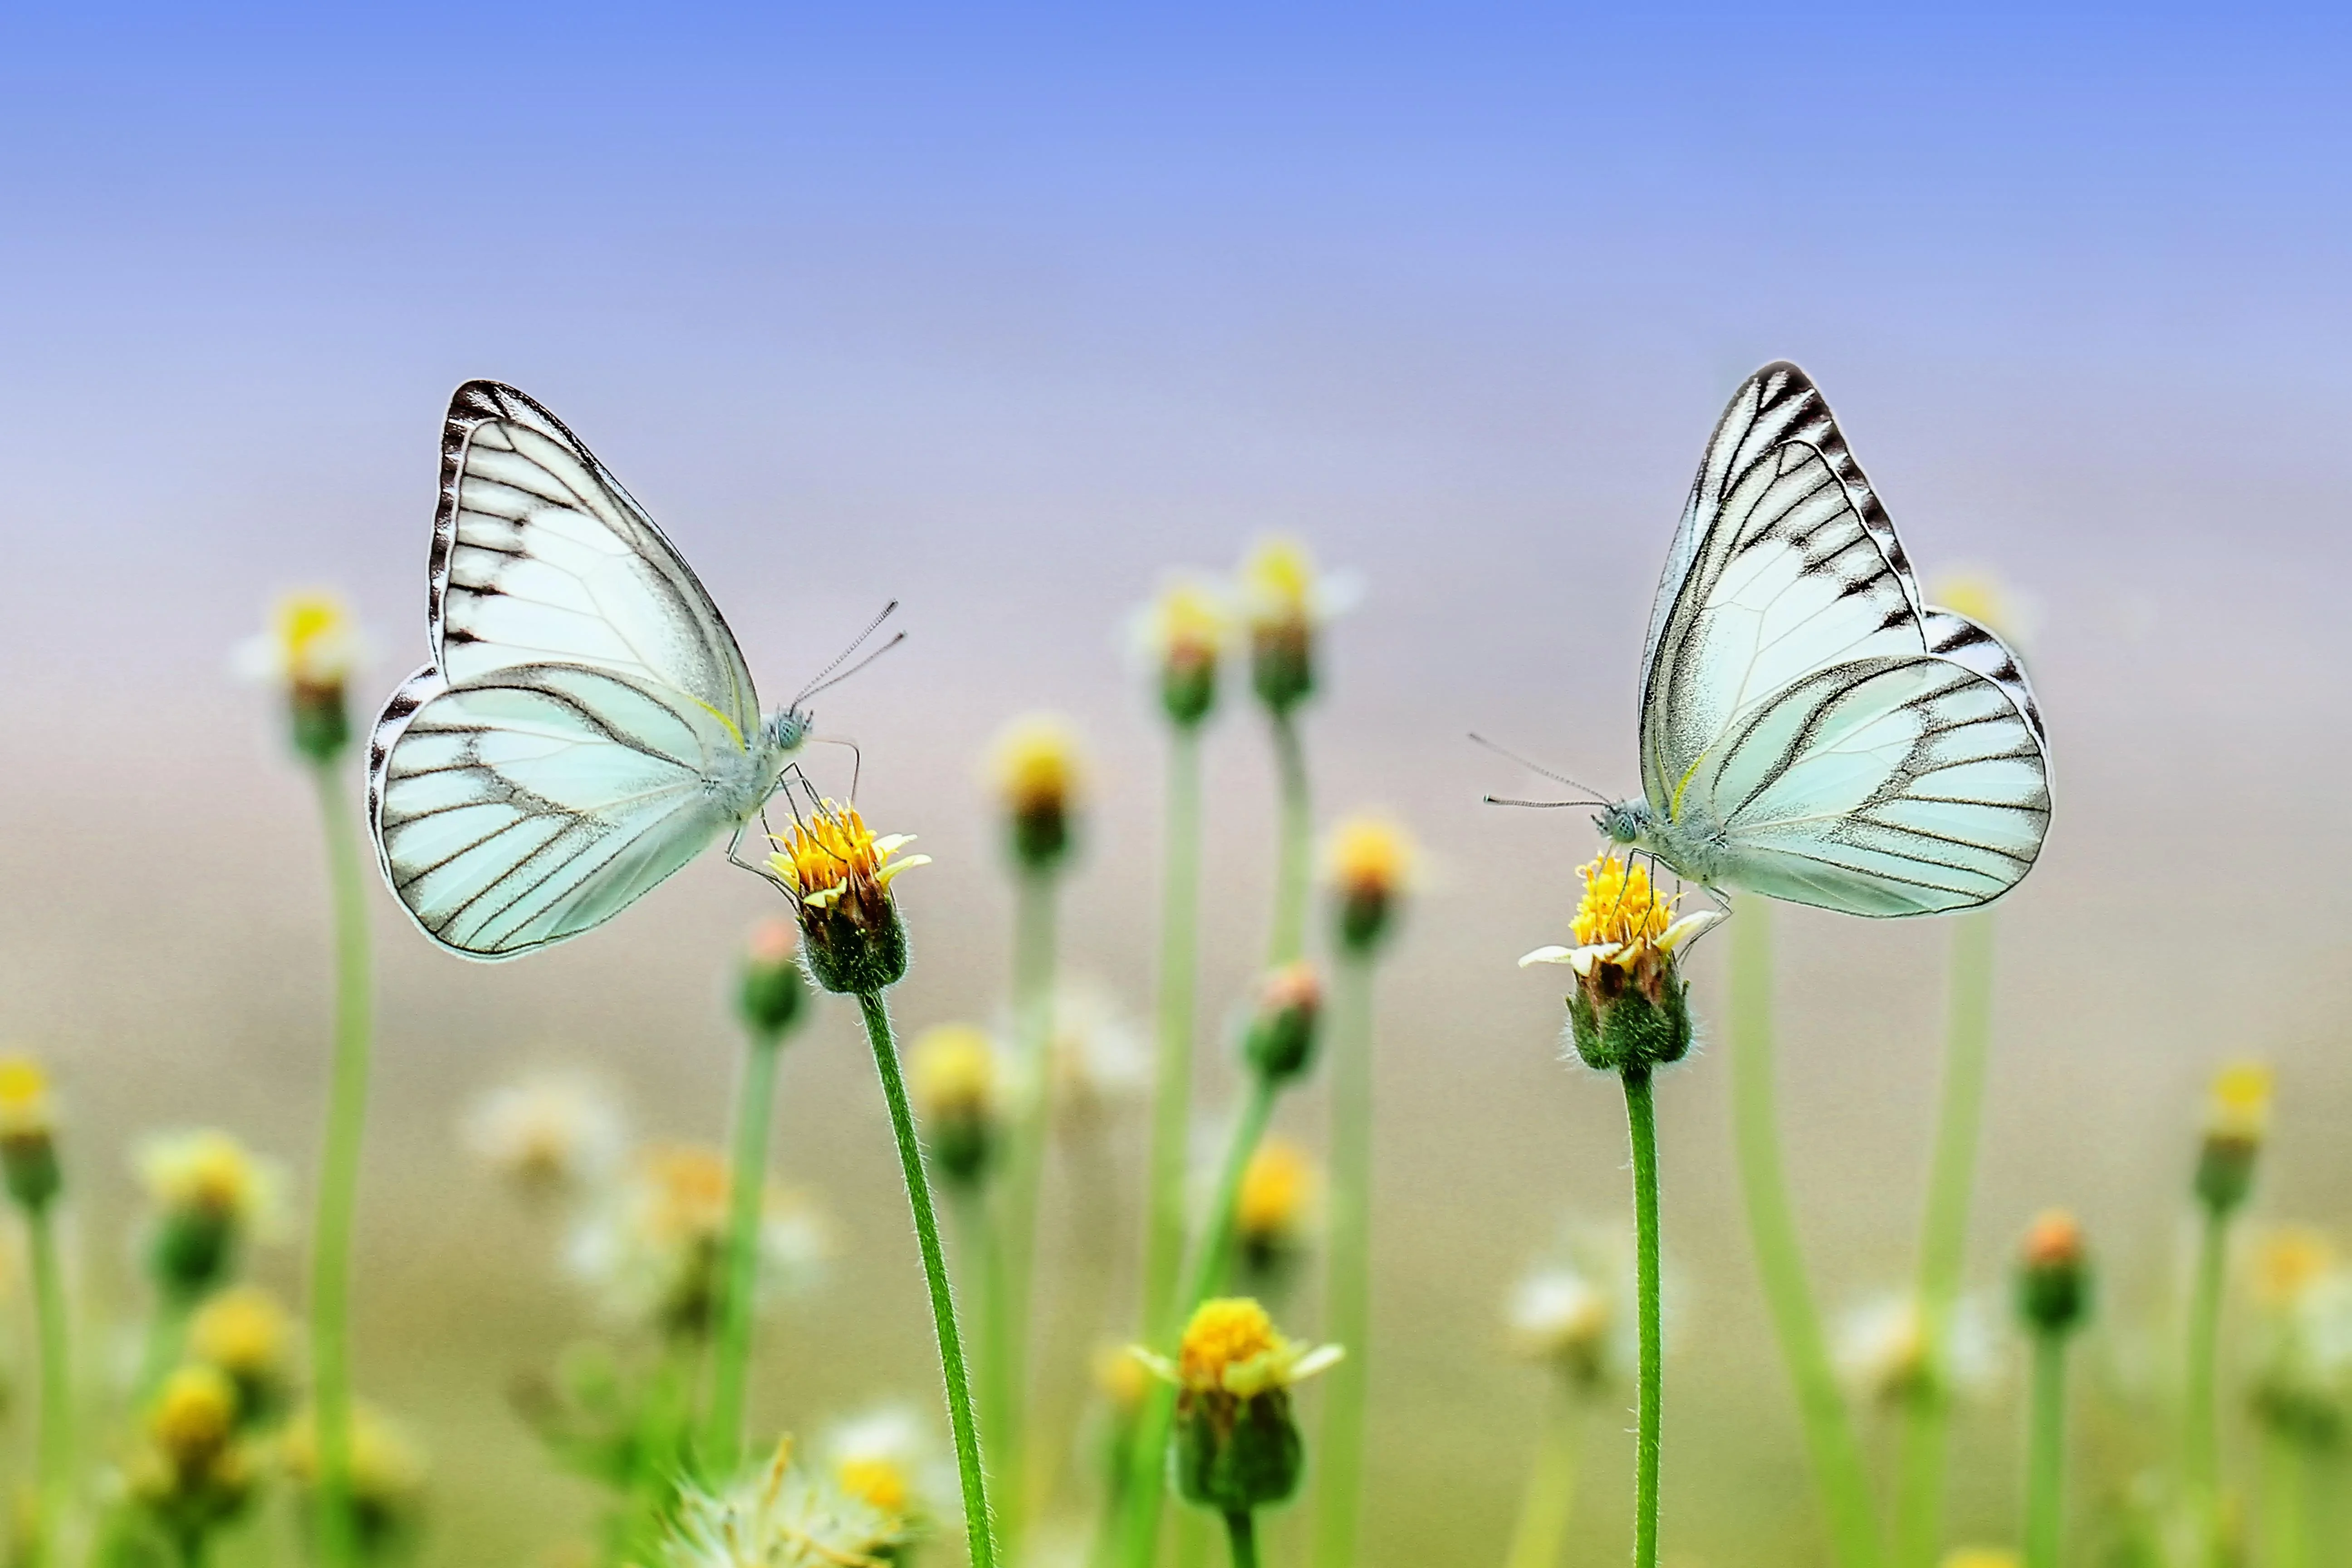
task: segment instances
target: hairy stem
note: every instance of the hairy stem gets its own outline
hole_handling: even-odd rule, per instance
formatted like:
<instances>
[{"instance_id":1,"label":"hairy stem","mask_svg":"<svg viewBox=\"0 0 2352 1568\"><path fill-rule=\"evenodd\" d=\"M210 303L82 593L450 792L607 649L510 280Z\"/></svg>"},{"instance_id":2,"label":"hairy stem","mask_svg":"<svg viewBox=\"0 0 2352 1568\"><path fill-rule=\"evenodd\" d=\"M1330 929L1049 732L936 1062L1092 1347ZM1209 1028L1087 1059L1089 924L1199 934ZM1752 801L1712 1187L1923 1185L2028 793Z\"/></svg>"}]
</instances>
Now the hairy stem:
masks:
<instances>
[{"instance_id":1,"label":"hairy stem","mask_svg":"<svg viewBox=\"0 0 2352 1568\"><path fill-rule=\"evenodd\" d=\"M1634 1561L1637 1568L1657 1568L1660 1498L1662 1378L1659 1187L1653 1079L1648 1068L1628 1068L1622 1075L1628 1114L1636 1221L1639 1368Z\"/></svg>"},{"instance_id":2,"label":"hairy stem","mask_svg":"<svg viewBox=\"0 0 2352 1568\"><path fill-rule=\"evenodd\" d=\"M963 1343L940 1237L936 1212L887 1005L880 992L864 992L858 1000L892 1124L926 1277L959 1470L971 1568L994 1568L998 1561L995 1534Z\"/></svg>"}]
</instances>

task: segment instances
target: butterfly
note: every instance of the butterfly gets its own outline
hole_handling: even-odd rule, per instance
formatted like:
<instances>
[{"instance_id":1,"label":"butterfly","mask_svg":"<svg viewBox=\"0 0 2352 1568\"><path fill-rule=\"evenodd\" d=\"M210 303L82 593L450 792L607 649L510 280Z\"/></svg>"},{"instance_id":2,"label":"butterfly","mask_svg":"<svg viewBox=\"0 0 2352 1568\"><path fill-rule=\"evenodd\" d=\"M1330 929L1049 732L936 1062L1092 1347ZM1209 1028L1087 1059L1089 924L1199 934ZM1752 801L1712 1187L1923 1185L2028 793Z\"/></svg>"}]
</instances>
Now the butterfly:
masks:
<instances>
[{"instance_id":1,"label":"butterfly","mask_svg":"<svg viewBox=\"0 0 2352 1568\"><path fill-rule=\"evenodd\" d=\"M430 563L427 663L394 691L374 727L370 750L369 818L385 881L422 931L440 945L470 959L505 960L571 939L611 919L730 831L730 858L811 733L807 702L842 659L783 708L763 715L738 642L701 584L662 531L580 440L541 404L510 386L478 379L457 389L443 427L439 499Z\"/></svg>"},{"instance_id":2,"label":"butterfly","mask_svg":"<svg viewBox=\"0 0 2352 1568\"><path fill-rule=\"evenodd\" d=\"M1924 602L1895 530L1813 383L1796 365L1777 362L1754 374L1737 391L1707 445L1654 600L1641 680L1642 797L1608 805L1594 823L1614 843L1644 850L1691 881L1859 915L1888 917L1955 910L1990 902L2018 884L2039 857L2052 811L2046 729L2019 659L1988 627Z\"/></svg>"}]
</instances>

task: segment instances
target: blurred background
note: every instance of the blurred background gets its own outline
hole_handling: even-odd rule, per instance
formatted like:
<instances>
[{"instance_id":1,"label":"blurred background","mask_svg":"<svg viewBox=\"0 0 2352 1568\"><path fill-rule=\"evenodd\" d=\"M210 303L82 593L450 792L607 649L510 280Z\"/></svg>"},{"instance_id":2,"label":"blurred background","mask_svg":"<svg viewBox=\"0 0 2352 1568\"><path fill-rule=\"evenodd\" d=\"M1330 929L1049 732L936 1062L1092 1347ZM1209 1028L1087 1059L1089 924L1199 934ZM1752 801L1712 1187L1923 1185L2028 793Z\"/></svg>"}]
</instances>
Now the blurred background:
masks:
<instances>
[{"instance_id":1,"label":"blurred background","mask_svg":"<svg viewBox=\"0 0 2352 1568\"><path fill-rule=\"evenodd\" d=\"M1567 1218L1624 1212L1622 1110L1614 1086L1558 1062L1559 984L1512 961L1563 935L1590 836L1580 816L1481 807L1531 781L1464 740L1474 727L1621 794L1635 788L1633 689L1652 589L1704 437L1741 374L1786 355L1820 380L1922 570L1995 570L2032 605L2028 652L2051 723L2060 806L2045 861L2002 912L1998 1043L1972 1277L1994 1289L2026 1217L2058 1202L2084 1215L2110 1280L2095 1375L2122 1378L2166 1323L2203 1079L2227 1056L2271 1057L2284 1094L2265 1212L2351 1223L2349 684L2342 669L2352 119L2342 17L2311 9L1569 7L484 7L10 6L0 26L0 1040L49 1056L65 1085L89 1289L131 1314L129 1140L145 1129L223 1121L303 1172L314 1154L328 1030L324 899L311 805L266 699L231 680L228 651L288 586L340 585L370 628L369 705L424 657L425 568L442 408L465 377L511 380L561 413L661 521L721 602L773 701L898 596L908 644L821 703L821 727L864 746L863 805L939 861L903 884L919 952L898 1008L910 1026L1000 1009L1010 900L980 759L1004 720L1043 707L1076 721L1095 774L1066 963L1148 1009L1161 734L1121 630L1166 566L1224 568L1263 531L1294 531L1363 584L1308 722L1321 811L1390 808L1426 842L1434 868L1384 982L1372 1563L1497 1557L1543 1385L1505 1352L1502 1296ZM436 952L377 896L382 1037L362 1209L361 1382L409 1416L438 1460L428 1561L523 1563L575 1528L586 1493L548 1473L503 1390L593 1317L558 1268L562 1238L471 1169L454 1129L470 1097L533 1066L599 1070L649 1135L719 1140L739 1051L726 994L740 934L775 895L711 858L601 932L520 964L474 967ZM1943 928L1789 914L1780 921L1784 1117L1816 1282L1829 1311L1907 1278L1941 1044ZM1668 1558L1687 1565L1809 1561L1818 1549L1792 1411L1760 1310L1729 1165L1724 1063L1701 1051L1661 1091L1677 1325L1669 1384ZM761 1420L808 1426L880 1395L930 1400L935 1372L891 1150L854 1016L839 1009L790 1048L777 1158L836 1218L832 1280L771 1324L759 1369ZM1274 814L1262 723L1234 700L1212 732L1206 1020L1225 1020L1261 944ZM1955 1531L2010 1530L2016 1378L1961 1419ZM1631 1444L1595 1443L1580 1552L1617 1552ZM1701 952L1701 1011L1717 1012L1721 953ZM1313 1141L1316 1093L1285 1114Z\"/></svg>"}]
</instances>

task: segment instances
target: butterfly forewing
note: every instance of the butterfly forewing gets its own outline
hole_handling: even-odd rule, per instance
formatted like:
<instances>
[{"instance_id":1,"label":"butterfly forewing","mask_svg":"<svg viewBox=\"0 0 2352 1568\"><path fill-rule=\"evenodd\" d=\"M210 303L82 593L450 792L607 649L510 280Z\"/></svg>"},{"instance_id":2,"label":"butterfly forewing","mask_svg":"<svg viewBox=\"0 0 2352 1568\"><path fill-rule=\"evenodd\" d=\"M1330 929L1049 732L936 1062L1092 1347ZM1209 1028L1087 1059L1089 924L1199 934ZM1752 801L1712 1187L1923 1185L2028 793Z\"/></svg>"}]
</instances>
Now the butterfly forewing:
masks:
<instances>
[{"instance_id":1,"label":"butterfly forewing","mask_svg":"<svg viewBox=\"0 0 2352 1568\"><path fill-rule=\"evenodd\" d=\"M442 494L436 525L431 633L439 667L454 682L502 667L556 659L586 664L690 693L723 713L747 736L759 721L758 699L736 641L697 577L646 514L562 423L524 394L495 383L475 382L458 389L445 424Z\"/></svg>"},{"instance_id":2,"label":"butterfly forewing","mask_svg":"<svg viewBox=\"0 0 2352 1568\"><path fill-rule=\"evenodd\" d=\"M2021 668L2000 639L1965 616L1923 605L1898 540L1817 390L1794 365L1769 365L1740 387L1710 441L1662 583L1643 668L1643 790L1656 816L1720 834L1714 859L1723 881L1772 896L1868 915L1908 914L1966 907L2000 896L2030 868L2048 823L2047 768L2041 716Z\"/></svg>"}]
</instances>

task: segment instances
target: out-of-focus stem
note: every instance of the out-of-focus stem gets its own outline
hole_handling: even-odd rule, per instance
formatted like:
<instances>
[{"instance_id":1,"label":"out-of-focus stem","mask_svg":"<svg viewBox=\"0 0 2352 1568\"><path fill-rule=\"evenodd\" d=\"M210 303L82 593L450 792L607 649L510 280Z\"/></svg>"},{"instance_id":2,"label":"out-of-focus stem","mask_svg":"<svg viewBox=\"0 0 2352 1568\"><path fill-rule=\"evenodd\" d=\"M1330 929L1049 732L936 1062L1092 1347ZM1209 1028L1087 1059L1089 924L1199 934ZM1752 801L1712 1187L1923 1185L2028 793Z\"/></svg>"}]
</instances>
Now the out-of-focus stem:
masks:
<instances>
[{"instance_id":1,"label":"out-of-focus stem","mask_svg":"<svg viewBox=\"0 0 2352 1568\"><path fill-rule=\"evenodd\" d=\"M1280 796L1280 820L1274 910L1267 967L1272 970L1295 962L1304 955L1312 832L1311 800L1305 752L1293 711L1286 708L1274 713L1271 721Z\"/></svg>"},{"instance_id":2,"label":"out-of-focus stem","mask_svg":"<svg viewBox=\"0 0 2352 1568\"><path fill-rule=\"evenodd\" d=\"M773 1118L777 1074L782 1052L782 1036L755 1032L749 1037L740 1088L730 1190L730 1217L720 1320L706 1442L708 1456L718 1474L730 1473L740 1460L743 1448L747 1384L756 1310L761 1229L767 1178L769 1130Z\"/></svg>"},{"instance_id":3,"label":"out-of-focus stem","mask_svg":"<svg viewBox=\"0 0 2352 1568\"><path fill-rule=\"evenodd\" d=\"M2263 1449L2263 1501L2261 1536L2263 1568L2311 1568L2313 1558L2312 1503L2309 1483L2315 1456L2307 1446L2279 1432L2266 1434Z\"/></svg>"},{"instance_id":4,"label":"out-of-focus stem","mask_svg":"<svg viewBox=\"0 0 2352 1568\"><path fill-rule=\"evenodd\" d=\"M1183 1187L1191 1130L1197 979L1198 911L1202 826L1199 731L1192 725L1171 725L1167 789L1154 1099L1149 1174L1148 1226L1141 1297L1145 1333L1157 1343L1171 1328L1156 1315L1171 1308L1182 1259L1186 1218Z\"/></svg>"},{"instance_id":5,"label":"out-of-focus stem","mask_svg":"<svg viewBox=\"0 0 2352 1568\"><path fill-rule=\"evenodd\" d=\"M1580 1439L1582 1404L1565 1385L1557 1392L1528 1475L1504 1568L1557 1568L1573 1508Z\"/></svg>"},{"instance_id":6,"label":"out-of-focus stem","mask_svg":"<svg viewBox=\"0 0 2352 1568\"><path fill-rule=\"evenodd\" d=\"M2225 1205L2207 1204L2204 1210L2188 1327L2185 1401L2184 1468L2193 1507L2208 1537L2218 1531L2220 1474L2216 1378L2219 1330L2225 1276L2231 1212Z\"/></svg>"},{"instance_id":7,"label":"out-of-focus stem","mask_svg":"<svg viewBox=\"0 0 2352 1568\"><path fill-rule=\"evenodd\" d=\"M1752 898L1743 901L1731 925L1730 1050L1736 1152L1750 1233L1770 1314L1792 1384L1838 1568L1875 1568L1881 1551L1861 1453L1832 1370L1809 1284L1787 1189L1777 1122L1771 993L1772 973L1767 900Z\"/></svg>"},{"instance_id":8,"label":"out-of-focus stem","mask_svg":"<svg viewBox=\"0 0 2352 1568\"><path fill-rule=\"evenodd\" d=\"M39 1493L38 1534L40 1568L57 1568L58 1548L72 1487L73 1411L68 1310L52 1203L29 1208L26 1216L40 1375L37 1459Z\"/></svg>"},{"instance_id":9,"label":"out-of-focus stem","mask_svg":"<svg viewBox=\"0 0 2352 1568\"><path fill-rule=\"evenodd\" d=\"M1231 1549L1233 1568L1258 1568L1259 1557L1255 1541L1254 1515L1245 1510L1226 1513L1225 1518Z\"/></svg>"},{"instance_id":10,"label":"out-of-focus stem","mask_svg":"<svg viewBox=\"0 0 2352 1568\"><path fill-rule=\"evenodd\" d=\"M1003 1362L987 1375L1002 1391L1001 1426L988 1435L997 1459L1002 1532L1018 1549L1026 1516L1028 1365L1038 1214L1054 1090L1051 1046L1058 876L1049 868L1024 868L1018 874L1013 973L1015 1079L1020 1096L1005 1174L997 1195L1003 1210L996 1229L1003 1263L1003 1319L995 1328L990 1351Z\"/></svg>"},{"instance_id":11,"label":"out-of-focus stem","mask_svg":"<svg viewBox=\"0 0 2352 1568\"><path fill-rule=\"evenodd\" d=\"M1370 952L1349 952L1338 963L1331 1021L1331 1171L1328 1257L1325 1308L1328 1337L1348 1353L1331 1371L1324 1388L1313 1561L1318 1568L1356 1568L1365 1449L1370 1331L1370 1269L1373 1085L1372 1045L1374 960Z\"/></svg>"},{"instance_id":12,"label":"out-of-focus stem","mask_svg":"<svg viewBox=\"0 0 2352 1568\"><path fill-rule=\"evenodd\" d=\"M940 1237L936 1213L887 1006L880 992L864 992L857 996L892 1124L927 1281L957 1458L971 1568L996 1568L998 1558L995 1532L961 1334Z\"/></svg>"},{"instance_id":13,"label":"out-of-focus stem","mask_svg":"<svg viewBox=\"0 0 2352 1568\"><path fill-rule=\"evenodd\" d=\"M365 1119L373 1016L371 967L358 832L346 782L331 761L313 764L326 844L333 914L336 986L334 1047L311 1263L310 1330L319 1468L318 1506L321 1559L329 1568L348 1568L357 1550L350 1492L352 1405L349 1323L352 1238Z\"/></svg>"},{"instance_id":14,"label":"out-of-focus stem","mask_svg":"<svg viewBox=\"0 0 2352 1568\"><path fill-rule=\"evenodd\" d=\"M1962 1276L1990 1058L1995 915L1986 909L1960 916L1952 922L1947 1047L1937 1126L1918 1258L1917 1305L1927 1361L1923 1390L1907 1406L1895 1507L1894 1561L1897 1568L1932 1568L1939 1552L1949 1422L1948 1333Z\"/></svg>"},{"instance_id":15,"label":"out-of-focus stem","mask_svg":"<svg viewBox=\"0 0 2352 1568\"><path fill-rule=\"evenodd\" d=\"M2026 1491L2025 1568L2056 1568L2061 1555L2063 1526L2063 1471L2066 1404L2065 1333L2043 1329L2034 1335L2032 1379Z\"/></svg>"}]
</instances>

